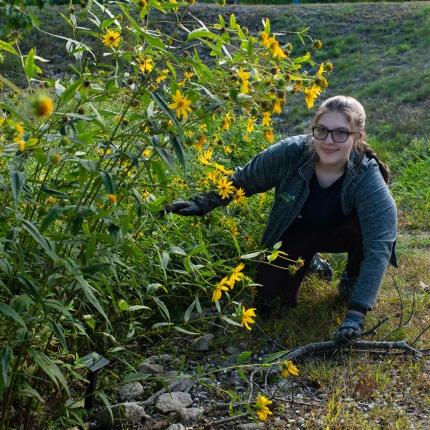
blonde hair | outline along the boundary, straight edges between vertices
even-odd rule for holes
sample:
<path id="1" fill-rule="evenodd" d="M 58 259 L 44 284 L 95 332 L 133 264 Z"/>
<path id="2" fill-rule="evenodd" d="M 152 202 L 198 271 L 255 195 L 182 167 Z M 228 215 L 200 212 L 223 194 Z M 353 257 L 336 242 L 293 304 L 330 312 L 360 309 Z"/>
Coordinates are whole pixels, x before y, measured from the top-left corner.
<path id="1" fill-rule="evenodd" d="M 378 164 L 381 173 L 386 183 L 388 183 L 390 179 L 390 171 L 387 165 L 379 159 L 374 149 L 369 146 L 366 141 L 365 123 L 366 119 L 366 114 L 364 108 L 360 102 L 353 97 L 341 95 L 337 95 L 326 100 L 319 107 L 311 122 L 311 127 L 317 125 L 319 120 L 322 115 L 328 112 L 339 112 L 346 118 L 355 134 L 354 149 L 362 156 L 366 155 L 369 158 L 375 159 Z M 311 150 L 314 154 L 315 151 L 312 146 Z"/>

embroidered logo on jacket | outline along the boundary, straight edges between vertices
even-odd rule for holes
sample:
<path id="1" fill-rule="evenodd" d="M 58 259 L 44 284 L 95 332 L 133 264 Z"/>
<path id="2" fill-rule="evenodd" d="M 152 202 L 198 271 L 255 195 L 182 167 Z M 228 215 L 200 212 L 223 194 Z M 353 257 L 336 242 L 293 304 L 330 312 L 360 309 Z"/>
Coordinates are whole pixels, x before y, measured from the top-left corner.
<path id="1" fill-rule="evenodd" d="M 280 199 L 281 198 L 288 204 L 292 203 L 296 198 L 296 196 L 295 195 L 284 192 L 283 191 L 280 195 Z"/>

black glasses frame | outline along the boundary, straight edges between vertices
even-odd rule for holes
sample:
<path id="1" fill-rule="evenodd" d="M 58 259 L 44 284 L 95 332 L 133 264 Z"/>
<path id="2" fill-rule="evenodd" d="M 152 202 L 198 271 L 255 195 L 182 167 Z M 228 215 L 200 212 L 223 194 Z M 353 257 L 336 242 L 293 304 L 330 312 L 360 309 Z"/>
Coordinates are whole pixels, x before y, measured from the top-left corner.
<path id="1" fill-rule="evenodd" d="M 356 133 L 351 131 L 340 129 L 333 129 L 331 130 L 325 127 L 321 126 L 315 126 L 313 127 L 312 128 L 312 133 L 314 138 L 318 140 L 325 140 L 328 136 L 330 133 L 333 140 L 334 141 L 338 143 L 343 143 L 347 141 L 350 135 L 352 135 Z M 335 132 L 336 131 L 340 131 L 345 132 L 346 136 L 347 137 L 343 140 L 339 140 L 335 138 L 333 132 Z M 321 131 L 325 130 L 326 133 L 324 137 L 317 137 L 316 135 L 316 131 L 317 129 Z"/>

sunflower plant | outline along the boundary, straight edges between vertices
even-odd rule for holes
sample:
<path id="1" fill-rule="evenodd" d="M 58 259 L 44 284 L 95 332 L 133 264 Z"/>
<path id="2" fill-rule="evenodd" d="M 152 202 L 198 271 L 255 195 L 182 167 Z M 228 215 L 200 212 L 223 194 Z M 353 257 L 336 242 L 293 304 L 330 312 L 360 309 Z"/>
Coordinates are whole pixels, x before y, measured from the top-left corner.
<path id="1" fill-rule="evenodd" d="M 43 76 L 43 59 L 36 55 L 36 48 L 23 53 L 18 42 L 0 41 L 2 53 L 20 58 L 29 87 L 21 88 L 2 76 L 2 82 L 9 94 L 0 101 L 0 191 L 3 195 L 0 210 L 1 293 L 0 298 L 1 429 L 13 428 L 19 421 L 29 428 L 36 416 L 42 427 L 48 423 L 81 423 L 80 413 L 73 406 L 84 393 L 85 374 L 81 357 L 94 349 L 113 360 L 132 341 L 155 331 L 173 329 L 195 335 L 206 316 L 201 308 L 213 306 L 229 326 L 250 330 L 257 316 L 254 308 L 244 307 L 240 298 L 253 288 L 247 267 L 240 261 L 244 249 L 255 252 L 255 241 L 242 239 L 236 217 L 248 209 L 243 189 L 235 189 L 230 179 L 234 166 L 274 140 L 273 118 L 282 112 L 289 98 L 301 95 L 309 107 L 327 84 L 328 63 L 316 64 L 311 57 L 313 40 L 305 33 L 272 34 L 269 20 L 265 20 L 259 34 L 252 34 L 231 15 L 211 24 L 192 19 L 188 3 L 165 0 L 100 2 L 94 0 L 78 13 L 71 8 L 64 18 L 73 31 L 65 44 L 70 60 L 70 74 L 63 79 L 48 79 Z M 214 214 L 204 219 L 181 219 L 172 215 L 164 216 L 163 205 L 176 198 L 210 191 L 234 200 L 225 213 Z M 310 45 L 308 53 L 295 58 L 292 43 L 294 39 Z M 261 403 L 261 417 L 269 415 L 266 404 Z M 104 399 L 102 386 L 98 388 L 100 399 Z M 118 376 L 112 373 L 110 380 L 115 382 Z"/>

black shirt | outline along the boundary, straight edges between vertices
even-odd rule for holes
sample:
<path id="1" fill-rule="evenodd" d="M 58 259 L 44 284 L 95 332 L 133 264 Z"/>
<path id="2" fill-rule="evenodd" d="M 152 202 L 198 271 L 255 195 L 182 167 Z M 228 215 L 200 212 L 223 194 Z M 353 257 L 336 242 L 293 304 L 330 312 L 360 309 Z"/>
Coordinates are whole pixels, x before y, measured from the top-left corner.
<path id="1" fill-rule="evenodd" d="M 341 194 L 341 189 L 345 177 L 345 173 L 332 184 L 328 187 L 324 188 L 320 186 L 316 174 L 314 173 L 309 185 L 310 191 L 306 200 L 296 221 L 301 227 L 311 231 L 320 231 L 328 229 L 340 224 L 345 221 L 347 217 L 342 213 Z"/>

